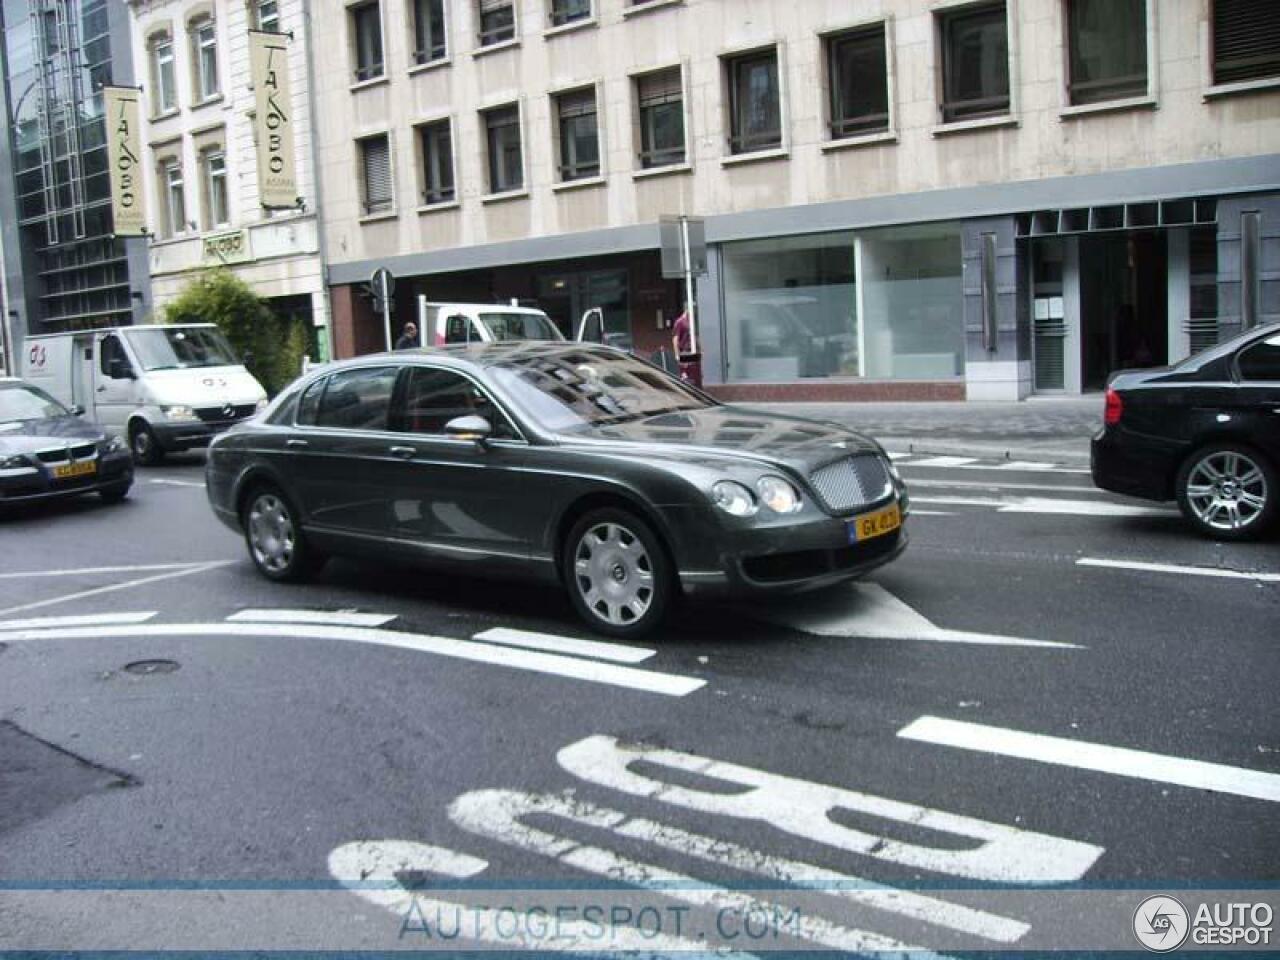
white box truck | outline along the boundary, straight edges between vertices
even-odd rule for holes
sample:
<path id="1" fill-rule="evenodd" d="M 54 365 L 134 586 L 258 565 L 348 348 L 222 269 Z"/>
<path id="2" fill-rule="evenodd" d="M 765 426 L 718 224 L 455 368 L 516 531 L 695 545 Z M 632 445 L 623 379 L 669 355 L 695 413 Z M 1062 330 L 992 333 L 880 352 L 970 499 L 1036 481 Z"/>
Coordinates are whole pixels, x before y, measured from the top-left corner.
<path id="1" fill-rule="evenodd" d="M 419 333 L 422 346 L 441 346 L 458 343 L 481 343 L 518 340 L 565 340 L 564 336 L 543 311 L 535 308 L 491 304 L 430 302 L 419 295 Z"/>
<path id="2" fill-rule="evenodd" d="M 165 453 L 206 445 L 213 435 L 266 407 L 266 392 L 244 366 L 215 324 L 178 325 L 139 325 L 27 337 L 22 353 L 22 376 L 113 434 L 128 438 L 135 460 L 143 464 L 157 464 Z"/>

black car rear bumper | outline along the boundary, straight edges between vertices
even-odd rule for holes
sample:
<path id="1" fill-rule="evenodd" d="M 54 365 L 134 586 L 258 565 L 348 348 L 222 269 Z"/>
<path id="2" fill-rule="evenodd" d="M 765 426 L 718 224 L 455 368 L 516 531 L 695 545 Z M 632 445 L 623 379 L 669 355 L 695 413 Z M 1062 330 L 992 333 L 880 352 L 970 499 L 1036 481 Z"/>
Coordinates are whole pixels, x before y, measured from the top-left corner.
<path id="1" fill-rule="evenodd" d="M 1183 453 L 1182 447 L 1161 439 L 1142 435 L 1116 427 L 1108 427 L 1095 434 L 1091 442 L 1091 473 L 1094 484 L 1102 489 L 1150 500 L 1167 501 L 1174 498 L 1174 475 Z"/>

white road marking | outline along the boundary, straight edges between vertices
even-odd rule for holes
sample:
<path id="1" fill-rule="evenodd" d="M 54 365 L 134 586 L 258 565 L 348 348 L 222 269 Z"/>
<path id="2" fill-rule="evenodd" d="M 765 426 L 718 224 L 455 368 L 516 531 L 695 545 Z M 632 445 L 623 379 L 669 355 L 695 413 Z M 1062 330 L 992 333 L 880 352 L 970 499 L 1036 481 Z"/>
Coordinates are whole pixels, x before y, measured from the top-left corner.
<path id="1" fill-rule="evenodd" d="M 615 737 L 592 736 L 561 749 L 556 758 L 561 767 L 588 782 L 635 796 L 657 799 L 690 810 L 760 822 L 813 842 L 905 866 L 974 880 L 1021 885 L 1067 884 L 1079 880 L 1104 851 L 1102 847 L 818 783 L 796 779 L 691 754 L 657 747 L 623 747 Z M 947 847 L 926 846 L 862 831 L 833 822 L 831 812 L 844 809 L 898 824 L 909 824 L 951 836 Z M 673 784 L 629 768 L 640 762 L 682 773 L 721 781 L 716 792 Z M 726 786 L 738 788 L 734 793 L 723 792 Z"/>
<path id="2" fill-rule="evenodd" d="M 475 876 L 489 866 L 484 860 L 444 848 L 405 841 L 388 840 L 348 843 L 333 850 L 327 859 L 330 874 L 355 895 L 398 916 L 411 932 L 415 908 L 418 915 L 452 915 L 458 923 L 451 929 L 441 923 L 442 939 L 492 943 L 529 950 L 591 954 L 618 951 L 643 951 L 632 956 L 680 955 L 689 951 L 706 956 L 706 945 L 679 937 L 636 928 L 593 923 L 575 918 L 556 921 L 554 937 L 535 937 L 523 924 L 512 931 L 513 936 L 504 936 L 499 921 L 502 909 L 441 899 L 428 893 L 430 888 L 409 891 L 400 882 L 398 874 L 435 874 L 455 881 Z M 602 947 L 603 933 L 601 926 L 608 930 L 607 945 Z"/>
<path id="3" fill-rule="evenodd" d="M 640 663 L 656 655 L 656 650 L 515 629 L 501 627 L 490 629 L 475 635 L 474 640 L 498 644 L 594 658 L 620 663 Z"/>
<path id="4" fill-rule="evenodd" d="M 1086 649 L 1076 644 L 940 628 L 880 585 L 868 582 L 848 584 L 847 592 L 837 589 L 804 598 L 802 603 L 783 605 L 780 601 L 748 609 L 755 615 L 774 623 L 814 635 L 832 637 L 862 637 L 876 639 L 929 641 L 933 642 L 1059 649 Z"/>
<path id="5" fill-rule="evenodd" d="M 895 462 L 911 458 L 913 454 L 909 452 L 899 451 L 885 451 L 891 460 Z"/>
<path id="6" fill-rule="evenodd" d="M 1054 473 L 1080 475 L 1091 475 L 1089 468 L 1072 467 L 1052 463 L 1029 461 L 977 460 L 973 462 L 961 464 L 938 464 L 927 461 L 910 460 L 903 464 L 904 470 L 918 466 L 937 467 L 960 470 L 1047 473 Z"/>
<path id="7" fill-rule="evenodd" d="M 954 516 L 955 512 L 921 509 L 916 509 L 913 505 L 910 511 L 910 516 Z"/>
<path id="8" fill-rule="evenodd" d="M 204 572 L 239 561 L 228 560 L 204 563 L 156 575 L 101 587 L 58 597 L 18 605 L 0 610 L 0 616 L 35 609 L 121 590 L 183 576 Z"/>
<path id="9" fill-rule="evenodd" d="M 1059 469 L 1056 464 L 1050 463 L 1027 461 L 1008 461 L 994 466 L 993 469 L 1008 471 L 1049 472 Z"/>
<path id="10" fill-rule="evenodd" d="M 184 562 L 180 563 L 73 568 L 53 570 L 38 570 L 0 573 L 0 579 L 16 579 L 86 575 L 108 573 L 128 573 L 173 570 L 185 570 L 200 566 L 200 562 Z"/>
<path id="11" fill-rule="evenodd" d="M 450 805 L 450 815 L 456 824 L 472 833 L 545 856 L 610 881 L 660 889 L 664 896 L 703 907 L 776 915 L 779 910 L 792 914 L 782 905 L 751 894 L 705 884 L 695 878 L 651 864 L 633 860 L 605 848 L 578 842 L 522 823 L 521 818 L 532 815 L 555 816 L 583 826 L 616 832 L 628 815 L 575 800 L 571 797 L 532 794 L 505 790 L 477 790 L 461 796 Z M 837 950 L 853 952 L 893 950 L 933 956 L 894 939 L 868 931 L 843 926 L 810 914 L 798 916 L 789 934 Z"/>
<path id="12" fill-rule="evenodd" d="M 166 479 L 151 478 L 147 482 L 152 484 L 196 488 L 205 488 L 206 484 L 203 482 L 187 481 Z"/>
<path id="13" fill-rule="evenodd" d="M 999 498 L 936 496 L 921 496 L 911 495 L 912 504 L 918 503 L 993 507 L 1000 513 L 1111 517 L 1170 516 L 1177 513 L 1175 508 L 1135 506 L 1106 502 L 1034 497 L 1003 499 Z"/>
<path id="14" fill-rule="evenodd" d="M 1089 557 L 1083 557 L 1076 561 L 1077 565 L 1138 571 L 1247 580 L 1265 582 L 1280 582 L 1280 572 L 1250 572 L 1208 567 L 1174 565 L 1168 564 Z"/>
<path id="15" fill-rule="evenodd" d="M 934 744 L 1147 780 L 1280 803 L 1280 775 L 1266 772 L 1112 746 L 923 715 L 898 732 L 899 737 Z"/>
<path id="16" fill-rule="evenodd" d="M 348 611 L 326 611 L 283 609 L 244 609 L 225 618 L 230 622 L 264 622 L 330 624 L 350 626 L 373 627 L 381 626 L 396 619 L 398 615 L 390 614 L 379 614 Z"/>
<path id="17" fill-rule="evenodd" d="M 908 488 L 941 488 L 999 490 L 1027 490 L 1053 492 L 1089 493 L 1105 497 L 1104 492 L 1095 487 L 1080 485 L 1062 485 L 1008 482 L 1001 479 L 988 481 L 944 480 L 929 480 L 914 478 L 908 481 Z"/>
<path id="18" fill-rule="evenodd" d="M 157 616 L 157 612 L 126 612 L 34 618 L 20 620 L 0 621 L 0 631 L 21 629 L 82 626 L 95 624 L 106 625 L 111 624 L 142 623 Z"/>
<path id="19" fill-rule="evenodd" d="M 977 462 L 977 458 L 958 456 L 936 456 L 920 460 L 911 460 L 911 465 L 915 467 L 956 467 L 969 465 Z"/>
<path id="20" fill-rule="evenodd" d="M 157 636 L 203 637 L 240 636 L 329 639 L 411 650 L 463 660 L 490 664 L 677 697 L 689 694 L 706 685 L 703 679 L 577 659 L 541 652 L 496 646 L 444 637 L 338 625 L 291 623 L 247 623 L 187 623 L 7 631 L 0 632 L 0 639 L 7 642 L 27 640 Z"/>

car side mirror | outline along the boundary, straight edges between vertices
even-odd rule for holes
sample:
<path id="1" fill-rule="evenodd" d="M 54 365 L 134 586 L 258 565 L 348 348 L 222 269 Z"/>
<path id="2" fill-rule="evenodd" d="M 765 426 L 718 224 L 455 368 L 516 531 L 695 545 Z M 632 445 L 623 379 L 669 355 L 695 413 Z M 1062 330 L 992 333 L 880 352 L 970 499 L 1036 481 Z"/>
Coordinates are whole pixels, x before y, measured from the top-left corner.
<path id="1" fill-rule="evenodd" d="M 87 410 L 82 404 L 74 404 L 69 409 L 71 414 L 78 417 L 83 416 Z"/>
<path id="2" fill-rule="evenodd" d="M 445 426 L 445 433 L 449 438 L 472 441 L 483 447 L 492 433 L 492 426 L 486 418 L 475 415 L 466 415 L 449 420 Z"/>

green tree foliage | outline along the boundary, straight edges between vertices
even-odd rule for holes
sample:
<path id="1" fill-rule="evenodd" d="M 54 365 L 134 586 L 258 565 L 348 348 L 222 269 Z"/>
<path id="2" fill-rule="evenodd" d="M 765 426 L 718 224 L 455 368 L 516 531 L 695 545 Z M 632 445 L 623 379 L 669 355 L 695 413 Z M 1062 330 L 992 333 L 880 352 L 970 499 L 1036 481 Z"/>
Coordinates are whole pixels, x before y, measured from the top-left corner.
<path id="1" fill-rule="evenodd" d="M 274 395 L 299 374 L 302 356 L 308 348 L 308 331 L 304 322 L 287 320 L 276 316 L 264 300 L 255 295 L 250 287 L 225 268 L 214 268 L 191 281 L 177 298 L 165 307 L 166 323 L 215 323 L 240 355 L 249 357 L 247 368 L 263 384 L 269 395 Z"/>

